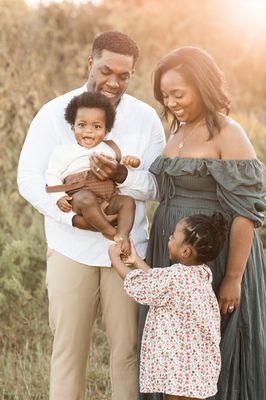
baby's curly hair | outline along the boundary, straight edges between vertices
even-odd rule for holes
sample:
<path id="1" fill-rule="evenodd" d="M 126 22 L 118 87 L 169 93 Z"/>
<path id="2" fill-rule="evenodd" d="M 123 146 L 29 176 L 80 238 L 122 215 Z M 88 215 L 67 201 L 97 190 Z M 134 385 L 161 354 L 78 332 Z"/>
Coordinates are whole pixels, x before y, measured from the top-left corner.
<path id="1" fill-rule="evenodd" d="M 123 33 L 116 31 L 108 31 L 104 32 L 95 38 L 92 47 L 92 55 L 101 56 L 103 50 L 107 50 L 112 52 L 121 54 L 126 55 L 133 56 L 134 65 L 139 56 L 139 50 L 137 45 L 134 40 L 127 35 Z"/>
<path id="2" fill-rule="evenodd" d="M 100 93 L 85 92 L 80 95 L 73 97 L 66 107 L 64 116 L 66 120 L 72 127 L 75 123 L 77 112 L 79 108 L 97 108 L 103 110 L 105 113 L 105 120 L 106 132 L 110 132 L 113 126 L 115 118 L 115 109 L 114 107 L 107 97 Z"/>
<path id="3" fill-rule="evenodd" d="M 192 215 L 185 218 L 186 224 L 183 231 L 185 237 L 183 242 L 192 245 L 195 250 L 197 254 L 197 261 L 201 263 L 206 263 L 216 258 L 221 250 L 224 243 L 227 229 L 227 220 L 221 213 L 217 212 L 210 216 L 200 214 Z"/>

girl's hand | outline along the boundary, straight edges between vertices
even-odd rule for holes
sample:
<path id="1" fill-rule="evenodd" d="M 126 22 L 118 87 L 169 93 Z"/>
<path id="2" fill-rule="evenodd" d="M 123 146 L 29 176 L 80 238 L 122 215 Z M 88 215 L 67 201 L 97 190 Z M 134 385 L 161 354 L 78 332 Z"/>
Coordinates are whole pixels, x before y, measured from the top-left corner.
<path id="1" fill-rule="evenodd" d="M 61 211 L 66 212 L 70 212 L 72 209 L 72 205 L 68 202 L 72 200 L 72 198 L 73 197 L 65 195 L 67 196 L 64 196 L 57 201 L 57 205 Z"/>
<path id="2" fill-rule="evenodd" d="M 130 240 L 131 249 L 131 253 L 128 257 L 124 257 L 123 255 L 123 261 L 127 264 L 129 264 L 136 265 L 138 261 L 140 258 L 136 251 L 134 244 L 131 238 Z"/>
<path id="3" fill-rule="evenodd" d="M 123 256 L 123 258 L 129 256 L 131 251 L 131 245 L 129 236 L 125 235 L 120 235 L 118 232 L 114 237 L 114 241 L 121 244 L 121 256 Z"/>
<path id="4" fill-rule="evenodd" d="M 221 311 L 223 314 L 232 313 L 235 309 L 239 307 L 241 295 L 241 279 L 237 278 L 227 277 L 225 276 L 220 286 L 218 294 L 218 299 L 219 307 Z"/>
<path id="5" fill-rule="evenodd" d="M 112 261 L 118 258 L 120 259 L 120 256 L 122 252 L 121 246 L 121 242 L 120 242 L 113 244 L 110 246 L 108 251 L 111 262 Z"/>

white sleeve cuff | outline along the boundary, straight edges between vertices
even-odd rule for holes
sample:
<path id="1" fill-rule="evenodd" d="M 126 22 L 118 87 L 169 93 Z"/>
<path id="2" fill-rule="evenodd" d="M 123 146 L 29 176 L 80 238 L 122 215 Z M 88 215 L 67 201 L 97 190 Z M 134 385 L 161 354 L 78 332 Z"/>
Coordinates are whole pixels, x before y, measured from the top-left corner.
<path id="1" fill-rule="evenodd" d="M 130 187 L 134 181 L 134 174 L 135 170 L 130 170 L 132 169 L 127 168 L 128 172 L 126 179 L 122 183 L 117 185 L 118 188 L 123 188 L 124 186 L 128 186 Z"/>

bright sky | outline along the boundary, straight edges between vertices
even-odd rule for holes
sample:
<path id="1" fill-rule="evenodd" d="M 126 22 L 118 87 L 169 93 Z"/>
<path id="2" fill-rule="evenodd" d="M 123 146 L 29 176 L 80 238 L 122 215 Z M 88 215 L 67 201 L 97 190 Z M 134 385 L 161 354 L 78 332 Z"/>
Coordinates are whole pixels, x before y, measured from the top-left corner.
<path id="1" fill-rule="evenodd" d="M 234 18 L 238 19 L 242 19 L 245 24 L 246 21 L 248 25 L 254 26 L 258 28 L 256 25 L 265 25 L 266 7 L 266 0 L 231 0 L 231 4 L 234 15 L 235 14 Z M 41 3 L 45 5 L 52 3 L 61 3 L 65 0 L 25 0 L 27 4 L 33 7 L 37 7 Z M 85 4 L 89 2 L 96 4 L 96 5 L 102 3 L 103 0 L 66 0 L 78 5 L 79 4 Z"/>
<path id="2" fill-rule="evenodd" d="M 246 4 L 249 9 L 253 9 L 254 13 L 258 12 L 259 13 L 262 9 L 266 10 L 266 0 L 242 0 L 243 3 Z M 33 6 L 38 6 L 38 4 L 43 3 L 41 4 L 59 3 L 63 2 L 65 0 L 25 0 L 28 5 Z M 75 4 L 84 4 L 90 2 L 97 4 L 101 3 L 103 1 L 101 0 L 67 0 Z"/>
<path id="3" fill-rule="evenodd" d="M 61 3 L 65 0 L 25 0 L 26 3 L 31 6 L 36 7 L 41 3 L 45 5 L 47 5 L 51 3 Z M 84 4 L 90 2 L 94 3 L 95 4 L 100 4 L 101 2 L 101 0 L 71 0 L 69 1 L 75 4 Z"/>

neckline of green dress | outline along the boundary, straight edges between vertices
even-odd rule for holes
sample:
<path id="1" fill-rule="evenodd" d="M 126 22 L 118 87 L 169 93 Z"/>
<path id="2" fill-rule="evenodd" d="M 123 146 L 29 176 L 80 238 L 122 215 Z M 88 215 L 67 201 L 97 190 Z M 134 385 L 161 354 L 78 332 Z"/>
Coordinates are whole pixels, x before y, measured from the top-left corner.
<path id="1" fill-rule="evenodd" d="M 219 159 L 207 157 L 202 158 L 190 157 L 181 157 L 177 156 L 172 158 L 167 156 L 162 155 L 158 156 L 169 160 L 186 160 L 190 161 L 192 160 L 201 161 L 205 161 L 224 162 L 234 162 L 238 163 L 239 162 L 243 163 L 244 162 L 248 163 L 249 162 L 253 162 L 261 164 L 261 162 L 260 160 L 256 158 L 248 159 Z"/>

